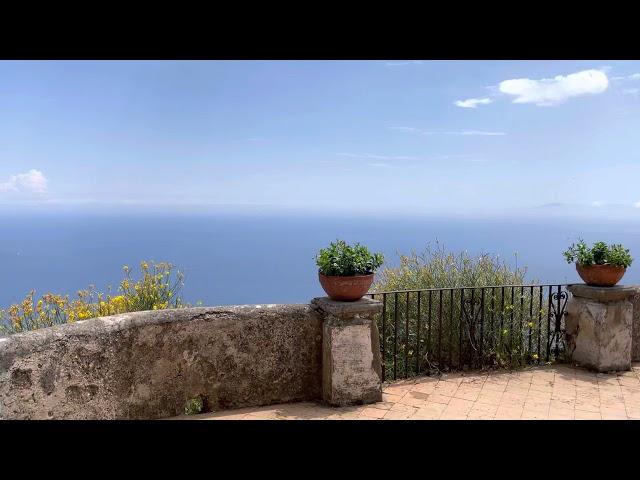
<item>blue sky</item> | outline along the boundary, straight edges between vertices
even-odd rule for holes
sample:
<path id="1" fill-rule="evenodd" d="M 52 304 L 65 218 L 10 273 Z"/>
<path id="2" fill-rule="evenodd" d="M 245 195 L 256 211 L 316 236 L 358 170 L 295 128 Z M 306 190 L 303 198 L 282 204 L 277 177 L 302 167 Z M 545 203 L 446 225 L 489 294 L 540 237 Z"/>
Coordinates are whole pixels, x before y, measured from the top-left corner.
<path id="1" fill-rule="evenodd" d="M 384 60 L 372 61 L 116 61 L 0 62 L 0 204 L 5 210 L 25 205 L 45 209 L 117 209 L 225 208 L 254 205 L 272 208 L 338 211 L 397 211 L 455 213 L 511 209 L 535 212 L 553 208 L 590 215 L 640 216 L 640 61 L 438 61 Z"/>

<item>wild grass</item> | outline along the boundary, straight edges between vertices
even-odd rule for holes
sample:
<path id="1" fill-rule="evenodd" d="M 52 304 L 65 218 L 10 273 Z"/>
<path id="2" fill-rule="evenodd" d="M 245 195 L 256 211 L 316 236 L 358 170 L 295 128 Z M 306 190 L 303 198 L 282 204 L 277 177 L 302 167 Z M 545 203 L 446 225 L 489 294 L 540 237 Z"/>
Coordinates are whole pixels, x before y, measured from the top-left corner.
<path id="1" fill-rule="evenodd" d="M 415 374 L 491 366 L 513 368 L 549 360 L 555 351 L 555 317 L 551 314 L 556 310 L 557 300 L 553 295 L 558 292 L 526 278 L 526 267 L 513 266 L 498 256 L 484 253 L 474 256 L 465 251 L 452 253 L 436 242 L 435 246 L 428 245 L 424 252 L 400 255 L 398 267 L 387 266 L 383 269 L 370 292 L 393 292 L 374 296 L 379 300 L 385 300 L 385 316 L 378 319 L 378 327 L 385 340 L 385 368 L 387 378 L 411 376 Z"/>

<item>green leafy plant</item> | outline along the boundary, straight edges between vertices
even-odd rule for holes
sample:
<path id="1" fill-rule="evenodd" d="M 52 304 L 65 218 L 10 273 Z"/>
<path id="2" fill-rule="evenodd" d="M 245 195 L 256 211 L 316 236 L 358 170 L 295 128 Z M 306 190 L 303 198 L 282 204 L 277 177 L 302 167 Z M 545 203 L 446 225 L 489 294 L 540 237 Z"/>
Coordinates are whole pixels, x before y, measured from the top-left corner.
<path id="1" fill-rule="evenodd" d="M 591 248 L 581 238 L 577 244 L 572 244 L 563 254 L 568 263 L 576 263 L 583 266 L 596 265 L 606 265 L 618 266 L 626 268 L 630 266 L 633 260 L 628 250 L 622 244 L 616 244 L 608 245 L 604 242 L 595 242 Z"/>
<path id="2" fill-rule="evenodd" d="M 357 243 L 353 246 L 348 245 L 344 240 L 338 240 L 335 242 L 331 242 L 329 247 L 321 249 L 316 257 L 316 263 L 321 274 L 329 276 L 344 276 L 367 275 L 372 273 L 384 263 L 384 256 L 380 253 L 371 253 L 368 248 Z"/>
<path id="3" fill-rule="evenodd" d="M 204 403 L 202 398 L 199 396 L 187 400 L 184 411 L 186 415 L 194 415 L 202 413 L 204 407 Z"/>

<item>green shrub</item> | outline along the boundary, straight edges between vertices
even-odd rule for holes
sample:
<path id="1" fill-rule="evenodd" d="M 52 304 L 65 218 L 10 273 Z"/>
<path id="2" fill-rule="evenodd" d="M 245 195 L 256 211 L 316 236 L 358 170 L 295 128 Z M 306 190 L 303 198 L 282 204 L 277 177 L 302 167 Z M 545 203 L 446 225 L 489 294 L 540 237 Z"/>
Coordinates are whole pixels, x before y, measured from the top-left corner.
<path id="1" fill-rule="evenodd" d="M 497 285 L 519 285 L 524 283 L 527 267 L 510 267 L 506 262 L 498 256 L 482 253 L 474 257 L 466 251 L 457 253 L 448 252 L 437 240 L 434 247 L 429 243 L 422 253 L 413 252 L 408 255 L 399 254 L 400 265 L 396 267 L 387 267 L 381 271 L 374 285 L 374 291 L 385 291 L 436 288 L 449 288 Z M 515 259 L 517 265 L 517 253 Z"/>
<path id="2" fill-rule="evenodd" d="M 184 411 L 186 415 L 194 415 L 202 413 L 204 407 L 204 403 L 202 398 L 199 396 L 187 400 Z"/>
<path id="3" fill-rule="evenodd" d="M 429 244 L 423 253 L 400 254 L 400 266 L 383 268 L 371 292 L 395 292 L 405 290 L 432 290 L 422 292 L 419 314 L 417 292 L 390 293 L 386 295 L 386 319 L 378 318 L 378 327 L 386 339 L 386 372 L 393 372 L 393 355 L 397 352 L 396 368 L 399 377 L 416 375 L 418 362 L 422 373 L 476 365 L 489 365 L 512 368 L 544 360 L 548 351 L 547 339 L 551 330 L 549 300 L 551 293 L 547 287 L 539 287 L 536 280 L 525 283 L 526 267 L 511 267 L 503 258 L 484 253 L 474 256 L 465 251 L 457 253 L 449 252 L 436 241 L 435 247 Z M 382 300 L 382 295 L 376 295 L 375 299 Z M 483 289 L 469 287 L 487 287 L 496 287 Z"/>
<path id="4" fill-rule="evenodd" d="M 384 258 L 382 254 L 378 253 L 372 254 L 366 247 L 357 243 L 352 247 L 340 239 L 335 242 L 331 242 L 328 248 L 321 249 L 319 253 L 316 257 L 316 263 L 321 274 L 331 276 L 343 276 L 366 275 L 373 273 L 379 267 L 383 264 Z"/>
<path id="5" fill-rule="evenodd" d="M 610 246 L 603 242 L 596 242 L 590 249 L 587 245 L 581 238 L 577 244 L 572 244 L 563 254 L 567 263 L 571 263 L 575 262 L 580 265 L 586 266 L 593 265 L 605 265 L 605 264 L 627 268 L 631 265 L 633 259 L 630 255 L 629 250 L 625 248 L 620 244 L 613 244 Z"/>

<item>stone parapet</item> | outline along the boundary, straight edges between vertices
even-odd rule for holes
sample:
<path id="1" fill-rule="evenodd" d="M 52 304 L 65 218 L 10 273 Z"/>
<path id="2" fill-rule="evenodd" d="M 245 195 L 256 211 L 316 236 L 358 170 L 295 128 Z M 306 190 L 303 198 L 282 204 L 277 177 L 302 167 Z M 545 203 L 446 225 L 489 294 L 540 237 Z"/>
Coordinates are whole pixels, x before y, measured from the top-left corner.
<path id="1" fill-rule="evenodd" d="M 322 320 L 309 305 L 252 305 L 151 311 L 130 313 L 70 323 L 0 338 L 0 419 L 149 419 L 175 416 L 183 413 L 187 401 L 195 397 L 202 399 L 206 411 L 320 399 L 322 392 Z"/>
<path id="2" fill-rule="evenodd" d="M 364 298 L 355 302 L 337 302 L 325 297 L 312 300 L 311 304 L 323 319 L 322 374 L 323 400 L 330 405 L 339 406 L 373 403 L 382 401 L 382 382 L 379 334 L 374 316 L 382 311 L 382 302 Z"/>

